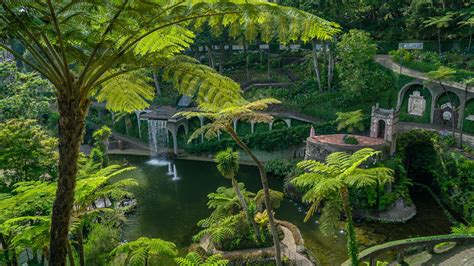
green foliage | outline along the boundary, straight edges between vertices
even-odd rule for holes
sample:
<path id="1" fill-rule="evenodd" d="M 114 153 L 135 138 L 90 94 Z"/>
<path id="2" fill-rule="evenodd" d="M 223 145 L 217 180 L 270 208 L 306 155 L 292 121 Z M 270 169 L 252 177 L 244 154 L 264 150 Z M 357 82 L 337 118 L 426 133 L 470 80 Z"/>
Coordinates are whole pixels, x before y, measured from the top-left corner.
<path id="1" fill-rule="evenodd" d="M 393 77 L 381 70 L 375 65 L 374 58 L 377 48 L 371 37 L 367 32 L 356 30 L 351 30 L 343 35 L 341 41 L 337 43 L 336 51 L 340 59 L 340 63 L 336 64 L 336 68 L 340 82 L 341 88 L 344 92 L 343 99 L 346 103 L 356 102 L 362 100 L 376 100 L 379 95 L 388 87 L 393 83 Z"/>
<path id="2" fill-rule="evenodd" d="M 292 160 L 284 159 L 272 159 L 274 160 L 267 161 L 265 164 L 265 171 L 269 174 L 275 177 L 282 178 L 284 178 L 290 176 L 294 171 L 296 167 L 296 161 Z"/>
<path id="3" fill-rule="evenodd" d="M 180 266 L 223 266 L 228 265 L 229 261 L 230 260 L 223 259 L 222 255 L 220 254 L 215 254 L 210 256 L 205 259 L 204 259 L 197 253 L 193 252 L 189 252 L 184 258 L 182 257 L 175 258 L 175 262 Z"/>
<path id="4" fill-rule="evenodd" d="M 364 116 L 363 115 L 362 110 L 355 110 L 357 111 L 348 112 L 342 113 L 344 112 L 338 112 L 335 114 L 339 117 L 337 117 L 336 122 L 338 123 L 337 130 L 340 131 L 344 129 L 346 129 L 348 133 L 352 133 L 356 130 L 359 131 L 363 131 L 364 128 L 363 121 Z"/>
<path id="5" fill-rule="evenodd" d="M 174 243 L 162 240 L 158 238 L 153 238 L 141 237 L 136 240 L 124 243 L 120 245 L 114 249 L 110 252 L 110 256 L 117 258 L 121 256 L 125 256 L 125 261 L 124 265 L 138 266 L 142 265 L 146 265 L 152 262 L 158 262 L 162 259 L 166 257 L 172 257 L 177 256 L 178 252 Z"/>
<path id="6" fill-rule="evenodd" d="M 345 137 L 344 135 L 343 142 L 346 144 L 355 145 L 359 144 L 358 140 L 353 136 L 347 135 Z"/>
<path id="7" fill-rule="evenodd" d="M 108 255 L 120 242 L 120 230 L 114 227 L 97 223 L 92 226 L 92 230 L 88 233 L 89 236 L 85 242 L 84 247 L 85 259 L 86 265 L 105 265 L 108 261 Z"/>
<path id="8" fill-rule="evenodd" d="M 393 170 L 385 167 L 376 167 L 366 168 L 362 166 L 372 158 L 381 153 L 370 148 L 365 148 L 357 151 L 351 155 L 343 152 L 334 152 L 327 156 L 324 163 L 311 160 L 306 160 L 298 164 L 298 167 L 306 172 L 294 178 L 291 183 L 304 192 L 302 200 L 311 206 L 306 215 L 305 222 L 311 217 L 324 201 L 324 207 L 322 208 L 321 229 L 326 233 L 333 233 L 335 223 L 339 218 L 342 209 L 347 221 L 348 241 L 347 239 L 348 252 L 354 265 L 358 265 L 358 248 L 352 218 L 352 210 L 349 189 L 359 189 L 376 185 L 382 185 L 393 181 Z"/>
<path id="9" fill-rule="evenodd" d="M 310 128 L 310 125 L 300 125 L 292 128 L 268 131 L 245 136 L 241 136 L 242 141 L 247 144 L 250 148 L 265 151 L 273 151 L 282 150 L 294 145 L 298 145 L 308 137 Z M 221 135 L 221 141 L 213 140 L 208 140 L 201 144 L 190 144 L 185 147 L 185 151 L 196 154 L 215 153 L 229 147 L 236 149 L 237 145 L 229 138 L 224 135 Z M 315 129 L 318 134 L 327 134 L 334 133 L 336 127 L 334 122 L 330 122 L 326 123 L 314 124 Z"/>
<path id="10" fill-rule="evenodd" d="M 1 181 L 9 187 L 20 181 L 43 180 L 51 180 L 56 178 L 57 174 L 57 167 L 58 153 L 56 152 L 57 140 L 48 136 L 48 134 L 32 120 L 11 119 L 4 122 L 0 122 L 0 172 Z"/>
<path id="11" fill-rule="evenodd" d="M 272 207 L 272 209 L 276 209 L 280 207 L 280 204 L 284 197 L 284 195 L 282 192 L 270 189 L 269 192 L 270 197 L 269 198 L 269 202 Z M 263 190 L 259 190 L 255 196 L 254 200 L 256 205 L 257 209 L 262 210 L 264 209 L 265 205 L 264 196 L 264 192 Z"/>
<path id="12" fill-rule="evenodd" d="M 470 235 L 474 235 L 474 226 L 461 224 L 459 225 L 451 228 L 453 234 Z"/>
<path id="13" fill-rule="evenodd" d="M 222 175 L 226 178 L 232 179 L 235 178 L 239 168 L 239 156 L 238 152 L 234 152 L 229 148 L 224 151 L 219 152 L 215 157 L 215 161 L 217 165 L 217 168 Z"/>
<path id="14" fill-rule="evenodd" d="M 32 72 L 23 73 L 18 70 L 14 62 L 10 61 L 0 62 L 0 121 L 16 118 L 17 119 L 36 119 L 40 121 L 48 115 L 52 113 L 50 106 L 54 98 L 52 94 L 52 85 L 46 80 L 42 79 L 38 73 Z"/>
<path id="15" fill-rule="evenodd" d="M 430 123 L 431 119 L 430 117 L 431 115 L 432 96 L 429 90 L 424 86 L 423 87 L 419 86 L 412 86 L 406 90 L 401 104 L 400 111 L 400 120 L 407 122 L 426 123 Z M 426 101 L 426 107 L 422 117 L 418 116 L 412 115 L 408 113 L 408 106 L 409 96 L 412 95 L 414 91 L 419 91 L 421 96 L 425 97 Z"/>
<path id="16" fill-rule="evenodd" d="M 0 232 L 4 237 L 11 250 L 17 250 L 21 253 L 27 248 L 32 248 L 43 253 L 48 250 L 51 221 L 50 217 L 57 186 L 56 182 L 36 181 L 15 183 L 12 191 L 4 196 L 0 197 Z M 128 168 L 123 169 L 119 166 L 112 166 L 99 170 L 84 166 L 79 173 L 75 194 L 75 206 L 72 215 L 70 231 L 80 230 L 84 224 L 93 224 L 97 225 L 101 222 L 103 226 L 116 226 L 116 218 L 120 219 L 121 208 L 115 204 L 125 198 L 133 197 L 126 189 L 131 186 L 136 185 L 136 180 L 127 179 L 112 183 L 112 178 L 119 174 L 132 169 Z M 105 206 L 101 208 L 96 208 L 95 201 L 106 198 L 110 200 L 116 209 L 112 210 Z M 104 247 L 113 242 L 113 238 L 108 239 L 107 244 L 100 235 L 95 238 L 90 234 L 95 242 L 101 240 Z M 97 247 L 103 247 L 96 242 L 91 248 L 92 251 L 98 252 Z M 101 260 L 106 258 L 100 256 L 94 258 Z M 100 227 L 99 231 L 108 231 Z"/>
<path id="17" fill-rule="evenodd" d="M 457 152 L 453 151 L 445 139 L 441 137 L 435 132 L 423 130 L 412 130 L 398 136 L 397 152 L 405 165 L 410 165 L 407 169 L 409 177 L 417 179 L 421 176 L 424 183 L 432 183 L 431 187 L 435 190 L 441 201 L 445 204 L 452 210 L 459 214 L 468 222 L 472 222 L 474 218 L 474 209 L 472 208 L 474 200 L 474 195 L 472 192 L 474 188 L 474 176 L 472 175 L 474 167 L 472 160 Z"/>

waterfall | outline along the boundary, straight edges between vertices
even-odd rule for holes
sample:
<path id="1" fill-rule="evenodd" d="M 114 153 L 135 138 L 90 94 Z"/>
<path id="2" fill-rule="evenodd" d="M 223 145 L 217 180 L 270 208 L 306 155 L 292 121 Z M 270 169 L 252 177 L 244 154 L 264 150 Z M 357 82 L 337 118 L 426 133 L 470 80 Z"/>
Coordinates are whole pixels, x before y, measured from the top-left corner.
<path id="1" fill-rule="evenodd" d="M 165 120 L 148 120 L 149 142 L 150 152 L 154 154 L 164 153 L 166 150 L 168 145 L 167 140 L 167 121 Z"/>

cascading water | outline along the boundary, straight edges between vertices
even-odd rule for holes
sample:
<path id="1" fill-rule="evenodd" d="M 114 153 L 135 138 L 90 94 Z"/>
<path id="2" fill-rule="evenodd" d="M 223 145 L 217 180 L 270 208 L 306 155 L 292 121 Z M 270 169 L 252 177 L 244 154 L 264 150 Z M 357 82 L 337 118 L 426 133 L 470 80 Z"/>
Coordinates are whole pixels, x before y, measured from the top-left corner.
<path id="1" fill-rule="evenodd" d="M 152 156 L 162 155 L 165 154 L 168 145 L 167 136 L 168 132 L 167 131 L 167 121 L 163 120 L 148 120 L 149 142 L 149 146 L 150 152 Z M 156 159 L 150 159 L 149 164 L 160 166 L 165 166 L 169 163 L 163 159 Z"/>

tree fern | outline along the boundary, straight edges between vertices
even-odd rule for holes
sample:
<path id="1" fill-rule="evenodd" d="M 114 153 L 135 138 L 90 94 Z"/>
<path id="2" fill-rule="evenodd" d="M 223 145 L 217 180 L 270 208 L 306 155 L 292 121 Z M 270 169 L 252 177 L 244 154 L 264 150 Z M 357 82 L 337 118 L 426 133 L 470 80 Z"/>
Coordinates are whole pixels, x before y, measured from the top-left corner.
<path id="1" fill-rule="evenodd" d="M 223 259 L 223 258 L 221 254 L 215 254 L 208 257 L 204 260 L 198 253 L 193 252 L 189 252 L 184 258 L 182 257 L 175 258 L 175 262 L 180 266 L 223 266 L 227 265 L 230 261 Z"/>
<path id="2" fill-rule="evenodd" d="M 165 241 L 161 239 L 155 238 L 153 239 L 145 237 L 141 237 L 136 240 L 132 241 L 122 244 L 114 249 L 110 254 L 113 257 L 117 257 L 123 255 L 126 257 L 126 261 L 127 265 L 146 265 L 150 259 L 160 259 L 164 257 L 175 257 L 178 253 L 175 244 L 171 242 Z"/>
<path id="3" fill-rule="evenodd" d="M 321 217 L 321 230 L 326 233 L 333 233 L 341 212 L 345 214 L 347 220 L 348 240 L 348 251 L 351 257 L 353 265 L 357 265 L 357 249 L 355 235 L 352 218 L 352 210 L 350 205 L 349 188 L 361 188 L 376 185 L 381 185 L 392 182 L 394 170 L 384 167 L 374 167 L 366 168 L 363 164 L 369 162 L 371 158 L 378 156 L 379 152 L 369 148 L 365 148 L 357 151 L 352 154 L 348 154 L 343 152 L 334 152 L 327 156 L 324 163 L 310 160 L 300 162 L 297 166 L 306 172 L 293 179 L 291 183 L 304 192 L 302 200 L 312 205 L 305 218 L 305 222 L 312 216 L 321 205 L 323 205 Z"/>

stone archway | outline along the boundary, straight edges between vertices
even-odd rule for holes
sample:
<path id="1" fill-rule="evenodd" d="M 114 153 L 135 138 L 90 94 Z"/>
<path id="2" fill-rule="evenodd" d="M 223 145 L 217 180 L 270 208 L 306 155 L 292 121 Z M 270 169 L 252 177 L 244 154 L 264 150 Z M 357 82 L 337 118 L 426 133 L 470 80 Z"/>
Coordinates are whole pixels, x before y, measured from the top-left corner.
<path id="1" fill-rule="evenodd" d="M 433 95 L 435 95 L 434 91 L 429 87 L 425 86 L 421 81 L 414 81 L 406 85 L 399 91 L 397 105 L 397 110 L 400 114 L 400 120 L 406 122 L 426 123 L 427 124 L 432 123 L 433 117 L 433 113 L 434 99 Z"/>
<path id="2" fill-rule="evenodd" d="M 277 118 L 270 122 L 269 125 L 269 129 L 272 130 L 277 129 L 290 128 L 291 126 L 291 119 L 285 118 Z"/>
<path id="3" fill-rule="evenodd" d="M 370 137 L 374 138 L 378 138 L 380 137 L 389 142 L 393 142 L 395 133 L 396 133 L 396 128 L 398 124 L 399 118 L 399 112 L 393 109 L 386 109 L 380 108 L 378 104 L 372 107 L 370 133 Z M 383 123 L 383 132 L 381 131 L 380 124 Z"/>
<path id="4" fill-rule="evenodd" d="M 454 121 L 455 128 L 458 128 L 459 124 L 459 117 L 460 119 L 459 109 L 461 102 L 460 97 L 456 93 L 451 91 L 442 92 L 437 95 L 435 99 L 434 115 L 433 120 L 433 124 L 444 126 L 451 127 Z"/>
<path id="5" fill-rule="evenodd" d="M 380 120 L 378 121 L 377 132 L 377 138 L 380 138 L 385 139 L 386 128 L 386 124 L 385 120 Z"/>

